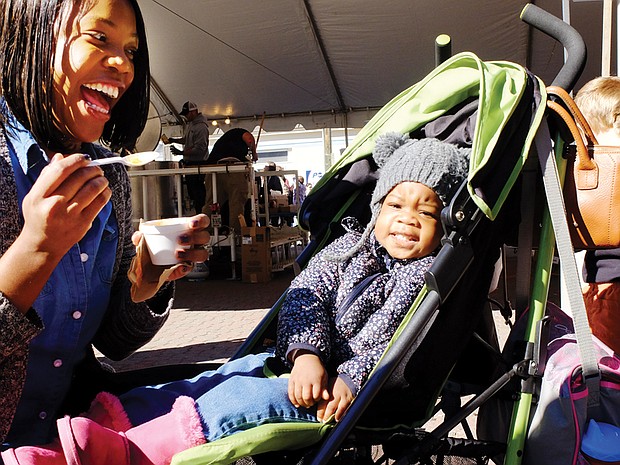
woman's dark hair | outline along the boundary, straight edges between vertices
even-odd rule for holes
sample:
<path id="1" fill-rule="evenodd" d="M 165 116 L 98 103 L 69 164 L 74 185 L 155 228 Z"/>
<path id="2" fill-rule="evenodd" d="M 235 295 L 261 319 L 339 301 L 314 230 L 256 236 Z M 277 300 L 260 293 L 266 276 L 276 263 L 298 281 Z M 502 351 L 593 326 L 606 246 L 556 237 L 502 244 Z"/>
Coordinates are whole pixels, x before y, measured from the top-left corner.
<path id="1" fill-rule="evenodd" d="M 37 142 L 48 149 L 62 152 L 67 150 L 66 138 L 54 122 L 52 109 L 53 89 L 53 69 L 55 49 L 60 25 L 64 25 L 73 15 L 83 16 L 97 0 L 0 0 L 0 68 L 1 74 L 0 91 L 12 113 L 33 135 Z M 134 148 L 136 140 L 143 130 L 148 117 L 150 84 L 149 61 L 144 21 L 136 0 L 127 0 L 135 12 L 139 46 L 134 58 L 134 81 L 112 110 L 110 119 L 104 127 L 101 141 L 116 151 L 124 148 L 130 150 Z"/>

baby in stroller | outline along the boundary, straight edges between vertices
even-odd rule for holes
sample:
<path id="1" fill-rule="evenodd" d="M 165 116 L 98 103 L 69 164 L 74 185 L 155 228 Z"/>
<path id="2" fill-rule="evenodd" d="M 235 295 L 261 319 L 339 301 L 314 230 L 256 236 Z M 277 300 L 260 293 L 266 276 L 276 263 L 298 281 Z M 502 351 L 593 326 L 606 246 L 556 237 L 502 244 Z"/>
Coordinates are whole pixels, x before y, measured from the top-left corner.
<path id="1" fill-rule="evenodd" d="M 399 134 L 386 134 L 378 139 L 372 156 L 381 170 L 371 200 L 371 220 L 364 230 L 353 218 L 344 222 L 346 233 L 319 252 L 291 285 L 279 313 L 276 351 L 250 355 L 228 362 L 216 371 L 207 371 L 191 379 L 133 389 L 118 398 L 101 392 L 85 416 L 73 418 L 66 417 L 58 421 L 59 440 L 45 446 L 10 449 L 1 453 L 5 464 L 72 463 L 107 464 L 166 464 L 180 451 L 263 424 L 278 422 L 323 422 L 340 420 L 382 355 L 390 340 L 424 284 L 424 274 L 430 268 L 443 236 L 440 215 L 467 176 L 470 151 L 435 139 L 414 140 Z"/>

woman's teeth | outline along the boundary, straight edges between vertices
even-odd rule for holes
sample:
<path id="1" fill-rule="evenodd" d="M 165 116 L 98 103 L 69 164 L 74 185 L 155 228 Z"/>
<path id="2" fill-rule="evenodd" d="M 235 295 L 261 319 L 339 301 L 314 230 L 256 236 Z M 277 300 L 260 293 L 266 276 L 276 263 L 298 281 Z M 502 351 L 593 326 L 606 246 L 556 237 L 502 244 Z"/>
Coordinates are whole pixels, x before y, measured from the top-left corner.
<path id="1" fill-rule="evenodd" d="M 95 110 L 106 115 L 109 114 L 109 110 L 108 110 L 90 102 L 86 101 L 86 105 Z"/>
<path id="2" fill-rule="evenodd" d="M 112 99 L 116 99 L 119 95 L 119 91 L 118 87 L 106 84 L 97 83 L 95 84 L 85 84 L 84 87 L 97 91 L 103 94 Z"/>

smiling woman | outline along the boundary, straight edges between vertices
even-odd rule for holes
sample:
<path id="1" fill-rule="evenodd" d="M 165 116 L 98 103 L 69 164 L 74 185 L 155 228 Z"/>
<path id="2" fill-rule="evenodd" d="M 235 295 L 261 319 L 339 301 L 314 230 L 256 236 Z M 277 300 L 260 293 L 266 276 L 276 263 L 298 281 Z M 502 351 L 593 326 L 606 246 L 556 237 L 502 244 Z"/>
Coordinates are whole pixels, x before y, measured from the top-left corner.
<path id="1" fill-rule="evenodd" d="M 80 142 L 92 142 L 100 138 L 115 150 L 123 148 L 131 149 L 146 123 L 149 103 L 149 58 L 143 20 L 135 0 L 111 0 L 107 1 L 85 0 L 81 2 L 61 1 L 45 1 L 17 6 L 8 0 L 3 0 L 8 6 L 4 14 L 6 21 L 2 31 L 4 48 L 0 52 L 2 59 L 2 93 L 13 113 L 21 121 L 29 121 L 31 131 L 37 140 L 46 142 L 50 150 L 67 150 L 67 130 L 72 120 L 82 113 L 77 107 L 83 93 L 97 96 L 92 102 L 107 103 L 102 107 L 110 112 L 102 132 Z M 50 125 L 49 108 L 54 109 L 55 123 Z M 63 24 L 59 29 L 59 38 L 54 37 L 54 27 Z M 72 110 L 67 119 L 65 105 Z M 44 90 L 53 88 L 57 94 Z M 125 95 L 121 100 L 116 92 Z M 52 50 L 49 44 L 56 44 Z"/>
<path id="2" fill-rule="evenodd" d="M 89 164 L 91 160 L 108 159 L 115 154 L 95 143 L 100 139 L 115 150 L 132 150 L 146 123 L 149 103 L 149 63 L 144 24 L 136 0 L 0 0 L 0 348 L 0 438 L 5 445 L 49 443 L 56 433 L 56 419 L 65 414 L 83 412 L 98 391 L 118 389 L 117 378 L 103 370 L 93 354 L 93 346 L 115 361 L 127 356 L 151 339 L 167 319 L 174 290 L 172 281 L 190 273 L 193 261 L 204 261 L 208 255 L 202 245 L 208 242 L 207 219 L 203 214 L 190 219 L 176 251 L 177 262 L 166 282 L 151 298 L 137 302 L 131 298 L 132 289 L 144 289 L 146 283 L 134 272 L 131 283 L 127 274 L 136 261 L 136 248 L 143 236 L 133 230 L 129 179 L 125 167 L 118 163 L 101 167 Z M 142 267 L 152 267 L 148 258 L 138 261 Z"/>
<path id="3" fill-rule="evenodd" d="M 59 118 L 62 132 L 69 137 L 69 141 L 77 150 L 83 141 L 92 142 L 98 139 L 103 132 L 104 126 L 110 119 L 113 108 L 134 80 L 134 57 L 139 49 L 139 41 L 134 10 L 126 0 L 107 0 L 96 2 L 84 15 L 74 13 L 69 16 L 70 27 L 62 28 L 56 44 L 54 64 L 54 90 L 58 98 L 53 101 L 54 112 Z"/>

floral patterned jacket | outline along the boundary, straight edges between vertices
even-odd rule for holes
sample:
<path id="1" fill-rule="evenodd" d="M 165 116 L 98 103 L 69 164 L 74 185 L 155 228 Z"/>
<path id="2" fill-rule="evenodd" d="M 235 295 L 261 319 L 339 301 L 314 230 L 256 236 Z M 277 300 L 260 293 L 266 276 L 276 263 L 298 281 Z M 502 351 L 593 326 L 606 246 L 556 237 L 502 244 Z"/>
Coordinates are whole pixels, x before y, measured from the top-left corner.
<path id="1" fill-rule="evenodd" d="M 127 171 L 119 164 L 103 167 L 112 192 L 113 207 L 118 223 L 118 247 L 113 273 L 113 286 L 106 316 L 93 342 L 97 349 L 110 358 L 116 360 L 126 357 L 152 339 L 167 319 L 172 303 L 174 287 L 171 283 L 162 287 L 157 295 L 147 302 L 135 303 L 130 299 L 130 284 L 127 273 L 136 248 L 130 240 L 133 233 L 130 184 Z M 25 381 L 29 342 L 43 330 L 43 324 L 33 308 L 24 317 L 0 291 L 0 439 L 4 439 L 10 427 Z M 4 254 L 20 233 L 23 223 L 19 213 L 17 190 L 10 157 L 4 133 L 0 129 L 0 254 Z M 105 157 L 113 155 L 102 147 L 93 146 L 98 157 Z"/>
<path id="2" fill-rule="evenodd" d="M 332 377 L 337 373 L 348 384 L 355 396 L 379 360 L 396 330 L 424 284 L 424 274 L 431 266 L 435 256 L 428 256 L 420 259 L 396 260 L 389 256 L 372 234 L 357 254 L 347 261 L 335 261 L 330 257 L 342 255 L 361 240 L 361 231 L 353 230 L 349 221 L 347 233 L 326 247 L 310 261 L 307 267 L 292 282 L 279 314 L 276 354 L 286 361 L 290 352 L 297 349 L 306 349 L 318 354 Z M 367 278 L 368 282 L 359 295 L 352 290 Z"/>

